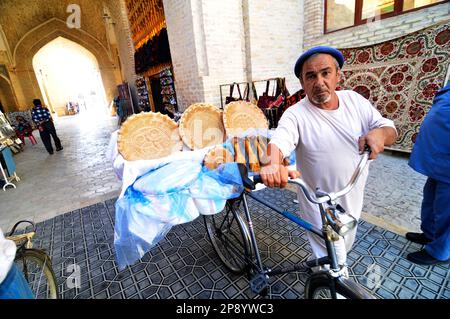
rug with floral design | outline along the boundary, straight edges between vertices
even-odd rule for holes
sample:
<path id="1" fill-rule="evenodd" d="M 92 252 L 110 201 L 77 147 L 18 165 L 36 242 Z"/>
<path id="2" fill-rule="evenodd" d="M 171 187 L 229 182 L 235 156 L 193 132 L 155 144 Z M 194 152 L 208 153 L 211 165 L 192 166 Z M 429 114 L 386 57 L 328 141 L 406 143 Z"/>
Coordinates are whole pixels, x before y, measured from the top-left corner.
<path id="1" fill-rule="evenodd" d="M 384 117 L 394 120 L 399 134 L 398 141 L 389 149 L 409 152 L 411 151 L 422 121 L 429 110 L 436 92 L 443 87 L 449 67 L 450 37 L 450 25 L 448 21 L 402 37 L 375 45 L 356 48 L 342 49 L 346 62 L 340 87 L 356 91 L 371 101 Z"/>

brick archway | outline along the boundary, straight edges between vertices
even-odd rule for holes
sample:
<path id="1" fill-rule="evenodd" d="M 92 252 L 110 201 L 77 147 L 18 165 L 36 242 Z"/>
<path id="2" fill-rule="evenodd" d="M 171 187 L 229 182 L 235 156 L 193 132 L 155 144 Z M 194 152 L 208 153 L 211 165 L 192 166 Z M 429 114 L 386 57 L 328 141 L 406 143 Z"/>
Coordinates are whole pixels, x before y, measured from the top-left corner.
<path id="1" fill-rule="evenodd" d="M 57 18 L 53 18 L 31 30 L 18 42 L 13 52 L 13 67 L 10 71 L 12 84 L 15 89 L 19 107 L 18 108 L 22 110 L 28 109 L 31 102 L 35 97 L 42 98 L 42 96 L 33 67 L 33 58 L 38 51 L 44 46 L 58 37 L 63 37 L 80 45 L 93 54 L 97 60 L 105 89 L 107 100 L 111 101 L 116 94 L 116 84 L 121 82 L 120 70 L 114 62 L 108 49 L 98 40 L 88 33 L 80 29 L 72 29 L 68 28 L 65 22 Z"/>

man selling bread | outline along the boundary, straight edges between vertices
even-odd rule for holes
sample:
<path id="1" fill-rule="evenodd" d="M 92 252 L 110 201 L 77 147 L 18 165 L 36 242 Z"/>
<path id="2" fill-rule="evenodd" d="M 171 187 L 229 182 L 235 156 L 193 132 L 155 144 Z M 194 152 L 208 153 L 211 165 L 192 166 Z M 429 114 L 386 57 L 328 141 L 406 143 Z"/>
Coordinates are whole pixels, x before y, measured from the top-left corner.
<path id="1" fill-rule="evenodd" d="M 384 150 L 384 146 L 393 144 L 398 136 L 393 121 L 382 117 L 369 101 L 354 91 L 335 91 L 340 80 L 344 57 L 340 51 L 332 47 L 320 46 L 306 51 L 296 61 L 294 71 L 306 93 L 307 97 L 291 107 L 284 113 L 272 138 L 268 148 L 269 163 L 262 167 L 261 176 L 265 186 L 285 188 L 288 178 L 287 168 L 281 164 L 283 159 L 287 157 L 295 150 L 298 170 L 302 173 L 302 178 L 312 187 L 319 187 L 322 191 L 331 192 L 341 190 L 350 179 L 358 163 L 365 144 L 371 148 L 370 159 L 374 159 Z M 359 220 L 363 204 L 363 195 L 368 173 L 366 168 L 351 192 L 336 201 L 355 218 Z M 300 211 L 303 218 L 320 229 L 322 225 L 321 217 L 317 205 L 310 203 L 300 191 L 299 195 Z M 351 249 L 355 239 L 356 227 L 344 237 L 334 243 L 340 266 L 345 264 L 347 252 Z M 308 232 L 308 237 L 315 258 L 325 257 L 327 253 L 323 240 L 316 235 Z M 299 172 L 292 172 L 290 177 L 297 177 Z"/>

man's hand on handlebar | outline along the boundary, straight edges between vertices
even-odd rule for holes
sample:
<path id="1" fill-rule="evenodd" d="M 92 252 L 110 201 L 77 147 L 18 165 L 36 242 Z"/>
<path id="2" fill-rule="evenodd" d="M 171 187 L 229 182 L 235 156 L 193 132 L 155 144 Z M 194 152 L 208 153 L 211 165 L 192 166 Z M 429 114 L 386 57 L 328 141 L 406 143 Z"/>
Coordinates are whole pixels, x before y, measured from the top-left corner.
<path id="1" fill-rule="evenodd" d="M 287 185 L 288 177 L 292 178 L 296 178 L 300 177 L 300 172 L 296 171 L 288 171 L 287 166 L 283 165 L 283 156 L 281 152 L 277 146 L 273 144 L 269 144 L 268 149 L 268 162 L 261 169 L 260 175 L 263 183 L 268 187 L 276 187 L 283 188 Z"/>
<path id="2" fill-rule="evenodd" d="M 296 171 L 288 171 L 287 167 L 281 164 L 269 164 L 271 165 L 264 166 L 261 170 L 260 175 L 263 183 L 268 187 L 276 187 L 283 188 L 287 185 L 288 177 L 294 179 L 300 177 L 300 172 Z"/>
<path id="3" fill-rule="evenodd" d="M 364 150 L 366 144 L 370 148 L 371 152 L 370 151 L 369 161 L 377 158 L 378 154 L 384 151 L 384 146 L 393 144 L 397 138 L 397 134 L 396 130 L 390 127 L 380 127 L 382 128 L 377 128 L 370 131 L 365 135 L 360 137 L 358 143 L 360 153 L 362 154 Z"/>

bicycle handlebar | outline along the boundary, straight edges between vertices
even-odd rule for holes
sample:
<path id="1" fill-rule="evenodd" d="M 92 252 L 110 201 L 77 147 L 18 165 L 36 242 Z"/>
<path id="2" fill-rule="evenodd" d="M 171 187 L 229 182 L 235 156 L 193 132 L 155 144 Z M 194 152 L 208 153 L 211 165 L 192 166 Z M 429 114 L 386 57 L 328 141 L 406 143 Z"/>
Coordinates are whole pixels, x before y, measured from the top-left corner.
<path id="1" fill-rule="evenodd" d="M 360 161 L 355 171 L 346 186 L 341 190 L 337 192 L 326 193 L 319 190 L 315 192 L 310 187 L 305 181 L 300 178 L 294 179 L 289 179 L 288 183 L 294 184 L 300 187 L 307 198 L 311 202 L 316 204 L 320 204 L 325 203 L 329 201 L 333 201 L 343 196 L 349 192 L 353 188 L 362 172 L 367 165 L 370 153 L 370 149 L 366 145 L 364 152 Z M 260 175 L 253 176 L 253 180 L 255 184 L 263 182 Z"/>
<path id="2" fill-rule="evenodd" d="M 7 236 L 13 236 L 15 233 L 18 226 L 23 223 L 27 223 L 31 225 L 32 227 L 32 231 L 35 232 L 36 230 L 36 226 L 34 222 L 27 220 L 21 220 L 14 225 L 12 229 Z"/>

